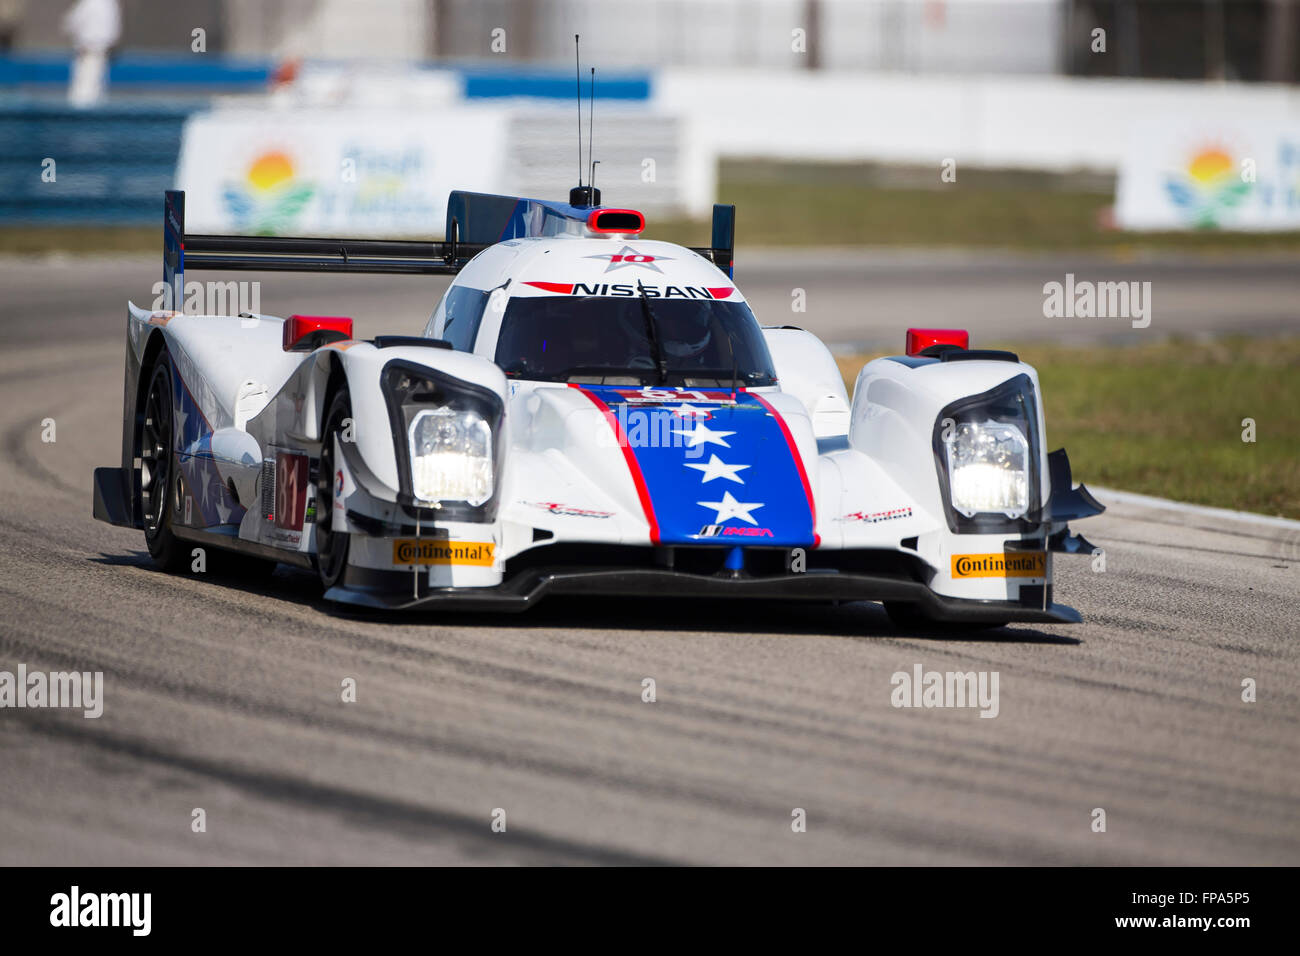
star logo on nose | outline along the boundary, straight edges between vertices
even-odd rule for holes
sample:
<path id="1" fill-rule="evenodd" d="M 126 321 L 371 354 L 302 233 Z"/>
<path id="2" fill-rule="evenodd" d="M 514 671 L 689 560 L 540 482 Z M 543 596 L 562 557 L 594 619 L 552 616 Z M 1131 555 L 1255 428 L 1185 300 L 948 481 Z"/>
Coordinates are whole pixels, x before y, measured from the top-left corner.
<path id="1" fill-rule="evenodd" d="M 728 490 L 723 496 L 721 501 L 715 502 L 697 502 L 698 505 L 716 511 L 715 524 L 720 524 L 731 518 L 737 518 L 752 525 L 757 525 L 756 519 L 752 516 L 751 512 L 765 506 L 763 503 L 744 503 L 737 501 Z"/>
<path id="2" fill-rule="evenodd" d="M 604 271 L 606 273 L 630 266 L 638 266 L 662 274 L 662 270 L 654 263 L 674 260 L 670 257 L 658 256 L 640 253 L 628 245 L 624 245 L 618 253 L 592 255 L 584 258 L 608 260 L 608 264 Z"/>
<path id="3" fill-rule="evenodd" d="M 672 414 L 676 417 L 696 419 L 708 419 L 712 418 L 712 412 L 705 409 L 696 408 L 685 403 L 672 409 Z"/>
<path id="4" fill-rule="evenodd" d="M 672 429 L 673 433 L 683 435 L 687 439 L 688 447 L 695 447 L 701 444 L 714 443 L 730 448 L 729 444 L 725 440 L 726 436 L 736 435 L 735 431 L 712 430 L 701 421 L 694 421 L 694 430 L 690 431 L 683 429 Z"/>
<path id="5" fill-rule="evenodd" d="M 703 472 L 702 483 L 706 483 L 715 479 L 720 478 L 743 484 L 744 480 L 737 476 L 737 471 L 749 468 L 749 465 L 731 465 L 723 462 L 713 453 L 707 463 L 688 463 L 684 466 Z"/>

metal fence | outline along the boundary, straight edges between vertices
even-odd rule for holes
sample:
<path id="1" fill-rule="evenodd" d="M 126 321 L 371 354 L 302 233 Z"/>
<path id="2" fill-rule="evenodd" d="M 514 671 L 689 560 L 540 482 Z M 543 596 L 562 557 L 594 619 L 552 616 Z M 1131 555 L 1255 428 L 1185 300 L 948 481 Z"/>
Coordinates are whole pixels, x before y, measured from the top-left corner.
<path id="1" fill-rule="evenodd" d="M 21 101 L 0 103 L 0 221 L 19 223 L 65 223 L 144 224 L 158 221 L 162 192 L 173 185 L 183 123 L 192 109 L 182 105 L 108 105 L 92 110 L 77 110 L 58 102 Z"/>

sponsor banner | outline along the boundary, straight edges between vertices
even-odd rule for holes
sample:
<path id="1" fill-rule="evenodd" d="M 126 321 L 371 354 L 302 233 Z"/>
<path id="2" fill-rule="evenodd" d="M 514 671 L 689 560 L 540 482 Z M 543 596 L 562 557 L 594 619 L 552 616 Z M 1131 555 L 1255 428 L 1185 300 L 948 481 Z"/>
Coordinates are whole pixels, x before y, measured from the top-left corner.
<path id="1" fill-rule="evenodd" d="M 468 542 L 443 539 L 398 539 L 393 541 L 393 564 L 398 565 L 461 565 L 490 567 L 493 563 L 495 546 L 493 542 Z"/>
<path id="2" fill-rule="evenodd" d="M 1300 125 L 1254 122 L 1199 122 L 1189 120 L 1175 125 L 1144 125 L 1133 135 L 1118 175 L 1115 217 L 1120 228 L 1139 230 L 1217 229 L 1252 231 L 1300 229 Z"/>
<path id="3" fill-rule="evenodd" d="M 959 555 L 953 555 L 951 561 L 953 579 L 963 579 L 987 577 L 1044 577 L 1046 573 L 1046 552 L 1017 552 Z"/>
<path id="4" fill-rule="evenodd" d="M 197 233 L 440 237 L 444 229 L 447 197 L 453 189 L 497 191 L 501 185 L 508 117 L 502 111 L 450 107 L 422 112 L 417 123 L 399 111 L 339 109 L 277 111 L 228 109 L 194 115 L 185 124 L 176 185 L 186 191 L 187 230 Z"/>

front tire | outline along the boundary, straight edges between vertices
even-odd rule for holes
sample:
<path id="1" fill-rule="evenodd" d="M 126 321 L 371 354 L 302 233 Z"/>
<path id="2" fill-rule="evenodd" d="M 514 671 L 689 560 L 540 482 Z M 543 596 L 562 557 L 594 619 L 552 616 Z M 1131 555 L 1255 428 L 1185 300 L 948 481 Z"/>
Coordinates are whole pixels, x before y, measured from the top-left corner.
<path id="1" fill-rule="evenodd" d="M 322 430 L 322 444 L 317 481 L 316 508 L 316 545 L 318 570 L 323 589 L 328 590 L 337 585 L 342 578 L 347 565 L 350 537 L 346 532 L 333 530 L 334 508 L 334 495 L 339 467 L 335 460 L 335 446 L 336 438 L 340 441 L 345 421 L 351 417 L 350 396 L 346 387 L 340 387 L 334 394 L 327 409 Z"/>
<path id="2" fill-rule="evenodd" d="M 140 437 L 141 461 L 141 499 L 146 545 L 153 561 L 160 569 L 175 573 L 186 565 L 186 553 L 172 530 L 173 519 L 179 508 L 179 476 L 174 451 L 173 383 L 170 356 L 164 347 L 151 367 Z"/>

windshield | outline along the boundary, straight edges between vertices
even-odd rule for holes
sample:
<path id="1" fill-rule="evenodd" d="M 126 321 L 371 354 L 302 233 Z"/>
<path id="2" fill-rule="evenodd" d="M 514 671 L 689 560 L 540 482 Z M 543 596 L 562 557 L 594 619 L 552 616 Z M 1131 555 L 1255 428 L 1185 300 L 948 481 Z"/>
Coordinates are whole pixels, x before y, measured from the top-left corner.
<path id="1" fill-rule="evenodd" d="M 730 385 L 734 379 L 739 386 L 762 386 L 776 384 L 772 363 L 758 323 L 746 304 L 703 300 L 592 296 L 512 297 L 503 318 L 494 359 L 508 376 L 543 381 L 627 384 Z"/>

